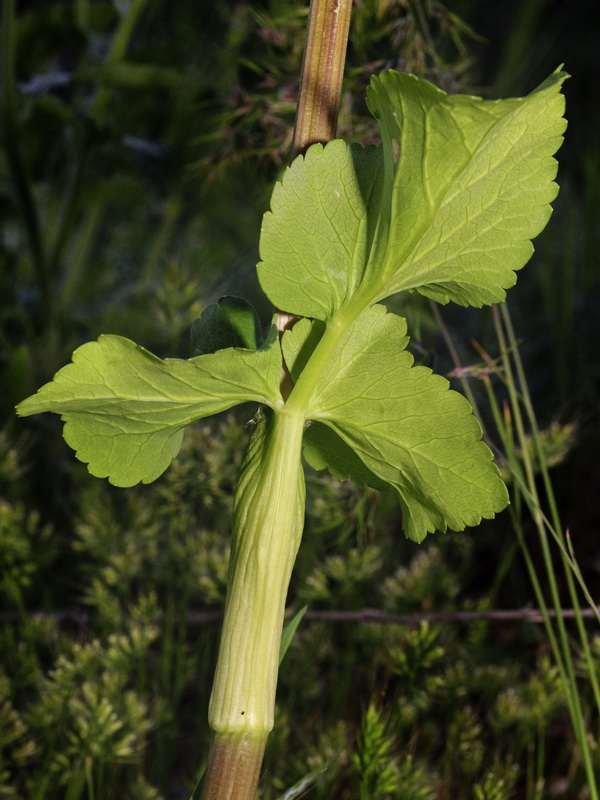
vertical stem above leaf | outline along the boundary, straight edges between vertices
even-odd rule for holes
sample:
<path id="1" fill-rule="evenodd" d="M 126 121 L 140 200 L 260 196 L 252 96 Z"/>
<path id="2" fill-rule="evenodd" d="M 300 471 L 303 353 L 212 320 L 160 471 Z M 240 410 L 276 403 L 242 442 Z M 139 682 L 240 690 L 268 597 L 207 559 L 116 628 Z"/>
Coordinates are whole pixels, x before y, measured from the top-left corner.
<path id="1" fill-rule="evenodd" d="M 304 152 L 309 145 L 316 142 L 325 143 L 335 138 L 352 5 L 352 0 L 311 0 L 306 46 L 303 61 L 301 84 L 293 146 L 294 157 Z"/>
<path id="2" fill-rule="evenodd" d="M 352 0 L 311 0 L 305 49 L 304 53 L 292 153 L 292 159 L 303 153 L 310 145 L 318 142 L 323 144 L 335 138 L 340 101 L 352 4 Z M 285 400 L 289 396 L 293 385 L 287 366 L 284 361 L 281 378 L 281 393 Z M 277 326 L 281 333 L 295 324 L 294 316 L 278 313 Z"/>

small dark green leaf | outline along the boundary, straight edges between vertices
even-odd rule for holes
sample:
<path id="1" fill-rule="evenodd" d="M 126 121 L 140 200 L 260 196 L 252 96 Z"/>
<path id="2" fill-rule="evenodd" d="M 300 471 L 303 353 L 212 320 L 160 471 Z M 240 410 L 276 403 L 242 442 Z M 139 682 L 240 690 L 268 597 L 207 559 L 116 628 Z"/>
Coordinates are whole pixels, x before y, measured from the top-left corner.
<path id="1" fill-rule="evenodd" d="M 219 350 L 231 347 L 238 347 L 252 350 L 256 350 L 260 345 L 262 337 L 260 322 L 254 309 L 246 300 L 233 296 L 224 296 L 215 304 L 208 307 L 192 325 L 191 330 L 191 347 L 193 356 L 215 353 Z"/>
<path id="2" fill-rule="evenodd" d="M 204 781 L 204 773 L 193 790 L 191 797 L 190 795 L 190 800 L 199 800 L 200 798 L 203 785 Z"/>
<path id="3" fill-rule="evenodd" d="M 286 653 L 300 623 L 306 612 L 308 607 L 303 607 L 283 629 L 280 647 L 279 660 L 279 664 L 281 664 Z"/>

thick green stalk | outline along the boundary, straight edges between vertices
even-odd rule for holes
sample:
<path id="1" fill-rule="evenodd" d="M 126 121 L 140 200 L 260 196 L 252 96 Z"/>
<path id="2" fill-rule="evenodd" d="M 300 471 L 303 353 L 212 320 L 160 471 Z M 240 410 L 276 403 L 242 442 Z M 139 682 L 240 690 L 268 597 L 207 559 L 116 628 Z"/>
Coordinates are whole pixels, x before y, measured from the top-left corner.
<path id="1" fill-rule="evenodd" d="M 301 537 L 304 518 L 304 479 L 300 461 L 302 436 L 305 420 L 302 412 L 289 413 L 285 407 L 263 419 L 254 434 L 240 480 L 234 504 L 234 527 L 228 591 L 220 649 L 209 710 L 209 722 L 216 734 L 211 750 L 202 796 L 206 800 L 251 800 L 255 795 L 265 743 L 273 724 L 279 653 L 288 585 Z"/>

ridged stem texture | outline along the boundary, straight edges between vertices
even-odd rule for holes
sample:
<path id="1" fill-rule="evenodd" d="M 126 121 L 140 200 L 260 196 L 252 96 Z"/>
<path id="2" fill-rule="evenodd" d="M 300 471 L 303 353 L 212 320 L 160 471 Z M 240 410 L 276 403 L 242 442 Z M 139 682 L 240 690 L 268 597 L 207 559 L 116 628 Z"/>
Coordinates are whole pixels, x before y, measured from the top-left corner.
<path id="1" fill-rule="evenodd" d="M 234 503 L 234 526 L 228 590 L 220 649 L 209 709 L 209 722 L 216 735 L 211 751 L 202 796 L 203 800 L 251 800 L 255 795 L 266 738 L 273 726 L 279 654 L 288 585 L 302 534 L 305 500 L 304 481 L 300 458 L 304 416 L 300 413 L 288 413 L 284 406 L 281 412 L 270 412 L 255 430 L 241 475 Z"/>
<path id="2" fill-rule="evenodd" d="M 338 115 L 352 5 L 352 0 L 312 0 L 310 8 L 307 38 L 303 62 L 301 84 L 293 146 L 293 156 L 304 152 L 309 145 L 317 142 L 325 143 L 336 137 Z"/>

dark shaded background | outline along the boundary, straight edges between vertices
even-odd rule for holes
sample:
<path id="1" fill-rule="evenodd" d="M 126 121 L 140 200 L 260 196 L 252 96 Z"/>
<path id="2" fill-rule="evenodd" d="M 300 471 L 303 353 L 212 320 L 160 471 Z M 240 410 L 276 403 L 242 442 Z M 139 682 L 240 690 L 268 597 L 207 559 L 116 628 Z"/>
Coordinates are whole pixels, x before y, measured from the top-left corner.
<path id="1" fill-rule="evenodd" d="M 48 380 L 80 344 L 106 332 L 128 336 L 161 356 L 187 357 L 190 323 L 224 292 L 249 297 L 266 325 L 272 312 L 255 279 L 258 235 L 273 183 L 289 159 L 307 7 L 289 0 L 238 1 L 138 0 L 122 8 L 140 9 L 122 55 L 114 50 L 125 16 L 110 3 L 3 2 L 0 190 L 0 508 L 21 508 L 53 533 L 35 540 L 36 580 L 27 590 L 22 612 L 85 609 L 94 574 L 90 557 L 73 551 L 74 529 L 91 518 L 104 536 L 102 511 L 114 503 L 125 531 L 129 521 L 141 519 L 148 494 L 135 495 L 131 508 L 113 487 L 97 487 L 61 439 L 61 421 L 52 415 L 16 420 L 13 406 Z M 371 74 L 389 66 L 417 73 L 448 91 L 465 91 L 491 98 L 528 93 L 562 62 L 572 77 L 565 85 L 569 125 L 559 157 L 559 193 L 548 229 L 535 242 L 536 252 L 508 297 L 541 427 L 573 423 L 576 436 L 564 438 L 553 477 L 563 523 L 571 529 L 580 564 L 595 597 L 598 587 L 600 516 L 600 360 L 600 96 L 599 32 L 592 2 L 449 0 L 445 7 L 434 0 L 363 1 L 355 3 L 339 134 L 356 141 L 373 141 L 378 131 L 366 112 L 364 93 Z M 197 481 L 191 472 L 189 451 L 159 488 L 165 518 L 186 504 L 168 494 L 180 490 L 192 514 L 223 528 L 244 433 L 233 423 L 229 435 L 215 422 L 214 432 L 195 434 L 194 445 L 204 458 Z M 318 500 L 319 484 L 312 500 L 313 527 L 300 554 L 299 574 L 321 554 L 314 529 L 335 546 L 371 535 L 373 524 L 365 497 L 345 487 L 326 501 L 349 503 L 331 525 Z M 504 516 L 484 527 L 473 545 L 472 568 L 460 576 L 467 597 L 479 597 L 494 586 L 511 528 Z M 415 358 L 445 374 L 452 366 L 427 303 L 412 296 L 399 301 L 409 321 Z M 440 309 L 465 364 L 480 362 L 473 340 L 495 357 L 498 351 L 488 310 Z M 532 598 L 523 567 L 516 565 L 496 598 L 500 606 L 528 604 Z M 175 758 L 189 784 L 195 748 L 181 737 Z M 172 563 L 156 579 L 161 592 L 180 583 Z M 511 628 L 494 646 L 520 653 L 521 641 Z M 398 528 L 397 511 L 384 499 L 385 532 Z M 336 629 L 332 673 L 348 657 Z M 374 601 L 368 580 L 351 594 L 354 603 Z M 447 544 L 449 571 L 459 570 L 463 551 Z M 371 657 L 366 644 L 354 647 L 357 673 Z M 328 683 L 340 698 L 350 677 Z M 20 650 L 9 634 L 1 642 L 7 654 Z M 40 659 L 45 669 L 54 663 L 50 644 Z M 85 628 L 73 623 L 73 638 L 86 640 Z M 31 687 L 24 683 L 15 692 L 23 699 Z M 189 686 L 175 698 L 185 706 Z M 9 593 L 6 609 L 13 614 L 16 606 Z M 209 496 L 195 485 L 210 484 Z M 525 530 L 533 526 L 523 511 Z"/>

